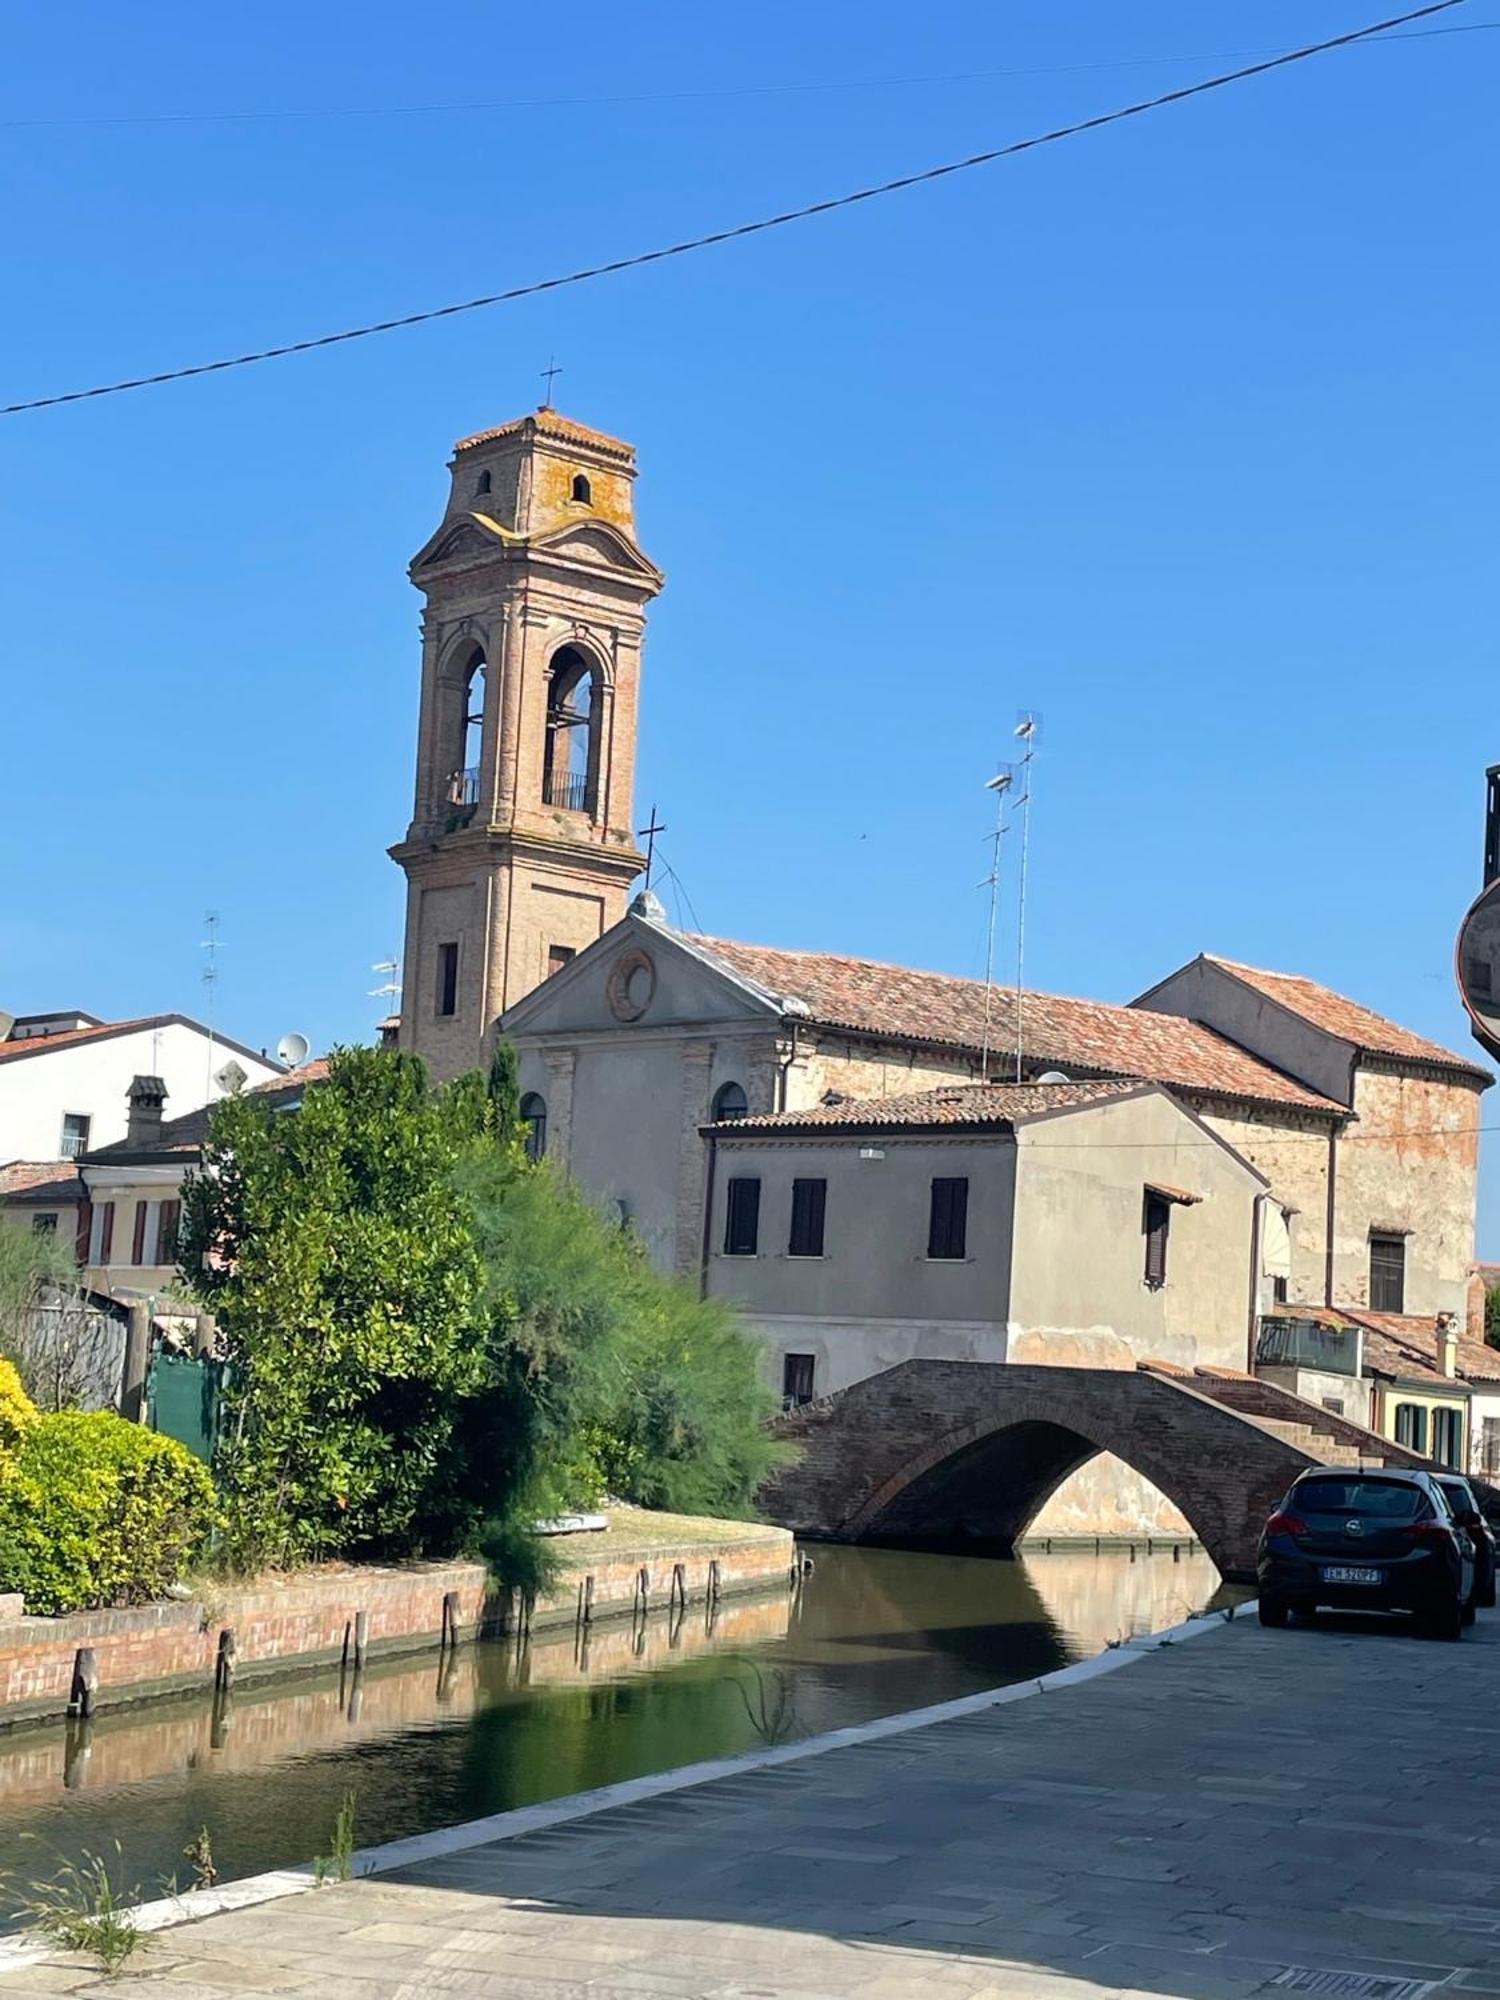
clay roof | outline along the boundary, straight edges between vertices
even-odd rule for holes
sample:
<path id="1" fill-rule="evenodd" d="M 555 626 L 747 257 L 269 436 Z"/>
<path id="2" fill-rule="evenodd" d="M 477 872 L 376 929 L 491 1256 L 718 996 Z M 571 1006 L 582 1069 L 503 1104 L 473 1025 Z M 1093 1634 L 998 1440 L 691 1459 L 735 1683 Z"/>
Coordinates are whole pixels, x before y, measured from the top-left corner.
<path id="1" fill-rule="evenodd" d="M 210 1032 L 204 1025 L 180 1013 L 166 1013 L 104 1023 L 47 1035 L 29 1036 L 0 1044 L 0 1064 L 46 1054 L 55 1050 L 174 1025 L 190 1028 L 206 1036 Z M 213 1039 L 227 1051 L 246 1056 L 274 1068 L 274 1059 L 216 1032 Z"/>
<path id="2" fill-rule="evenodd" d="M 913 1093 L 819 1105 L 800 1110 L 743 1117 L 716 1124 L 714 1132 L 824 1130 L 941 1126 L 1008 1128 L 1044 1113 L 1078 1109 L 1132 1095 L 1139 1086 L 1128 1082 L 1095 1080 L 1060 1084 L 989 1084 L 958 1085 Z"/>
<path id="3" fill-rule="evenodd" d="M 0 1168 L 0 1200 L 21 1199 L 29 1201 L 77 1201 L 83 1196 L 76 1163 L 70 1160 L 45 1162 L 16 1161 Z"/>
<path id="4" fill-rule="evenodd" d="M 519 435 L 530 425 L 541 435 L 592 446 L 613 453 L 633 455 L 633 447 L 627 442 L 577 422 L 545 405 L 532 412 L 458 440 L 453 449 L 461 451 L 506 437 Z"/>
<path id="5" fill-rule="evenodd" d="M 127 1138 L 97 1149 L 88 1155 L 89 1162 L 106 1165 L 164 1153 L 197 1153 L 208 1136 L 211 1106 L 203 1106 L 177 1118 L 164 1121 L 159 1140 L 148 1148 L 134 1147 Z M 245 1095 L 264 1096 L 274 1105 L 296 1105 L 306 1086 L 327 1076 L 328 1058 L 314 1058 L 296 1069 L 252 1087 Z"/>
<path id="6" fill-rule="evenodd" d="M 1362 1052 L 1456 1068 L 1491 1082 L 1490 1073 L 1477 1063 L 1403 1027 L 1355 1001 L 1305 977 L 1252 967 L 1210 953 L 1205 958 L 1258 992 L 1315 1025 L 1354 1044 Z"/>
<path id="7" fill-rule="evenodd" d="M 1384 1313 L 1345 1307 L 1336 1309 L 1345 1320 L 1354 1321 L 1365 1329 L 1364 1352 L 1365 1365 L 1382 1373 L 1400 1376 L 1432 1376 L 1445 1381 L 1438 1357 L 1438 1336 L 1435 1316 Z M 1456 1364 L 1460 1380 L 1500 1381 L 1500 1351 L 1467 1336 L 1460 1325 Z"/>
<path id="8" fill-rule="evenodd" d="M 1158 1082 L 1205 1094 L 1347 1116 L 1347 1108 L 1296 1081 L 1200 1023 L 1140 1008 L 1027 991 L 1022 1005 L 1026 1055 L 1045 1064 Z M 793 998 L 819 1023 L 900 1041 L 980 1051 L 985 1032 L 985 987 L 981 981 L 839 955 L 777 949 L 691 934 L 683 941 L 710 960 L 783 1002 Z M 993 1051 L 1015 1050 L 1017 999 L 1012 988 L 991 990 L 989 1045 Z"/>

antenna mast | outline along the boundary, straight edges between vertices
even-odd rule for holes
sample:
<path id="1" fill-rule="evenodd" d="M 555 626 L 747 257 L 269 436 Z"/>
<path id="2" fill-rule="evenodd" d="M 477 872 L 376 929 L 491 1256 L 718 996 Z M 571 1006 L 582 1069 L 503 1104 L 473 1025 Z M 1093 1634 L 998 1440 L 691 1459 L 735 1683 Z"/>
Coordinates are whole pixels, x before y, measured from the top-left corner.
<path id="1" fill-rule="evenodd" d="M 1006 795 L 1013 781 L 1013 769 L 1005 764 L 984 788 L 996 794 L 996 817 L 994 831 L 985 838 L 992 848 L 990 873 L 979 886 L 989 888 L 989 897 L 985 967 L 985 986 L 981 1062 L 981 1080 L 987 1081 L 992 1013 L 994 952 L 1000 880 L 1000 860 L 1004 826 L 1004 811 Z"/>
<path id="2" fill-rule="evenodd" d="M 1015 1081 L 1023 1081 L 1024 1020 L 1024 966 L 1026 903 L 1029 861 L 1031 810 L 1035 778 L 1034 761 L 1041 718 L 1035 711 L 1022 712 L 1013 734 L 1024 746 L 1019 768 L 1023 788 L 1018 802 L 1022 815 L 1022 833 L 1017 912 L 1016 1000 L 1015 1017 Z"/>
<path id="3" fill-rule="evenodd" d="M 216 959 L 221 946 L 218 927 L 220 920 L 218 911 L 205 912 L 204 923 L 208 935 L 200 941 L 200 946 L 207 954 L 201 978 L 206 990 L 205 1012 L 208 1035 L 206 1070 L 205 1103 L 212 1100 L 216 997 L 216 988 L 221 975 Z"/>
<path id="4" fill-rule="evenodd" d="M 378 1028 L 383 1029 L 384 1022 L 388 1015 L 393 1012 L 399 1015 L 402 995 L 401 962 L 399 955 L 393 953 L 389 958 L 372 963 L 371 970 L 382 976 L 381 983 L 369 990 L 369 997 L 375 997 L 389 1003 L 382 1011 Z"/>

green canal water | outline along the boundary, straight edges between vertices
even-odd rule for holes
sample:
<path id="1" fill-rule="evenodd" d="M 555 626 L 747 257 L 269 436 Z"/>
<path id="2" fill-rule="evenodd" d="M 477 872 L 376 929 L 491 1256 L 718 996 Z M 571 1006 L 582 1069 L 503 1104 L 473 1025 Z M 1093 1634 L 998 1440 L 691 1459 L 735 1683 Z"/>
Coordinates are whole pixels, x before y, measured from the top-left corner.
<path id="1" fill-rule="evenodd" d="M 326 1848 L 343 1795 L 356 1793 L 356 1840 L 361 1847 L 755 1746 L 761 1739 L 748 1710 L 787 1701 L 792 1734 L 807 1735 L 1025 1679 L 1097 1653 L 1117 1638 L 1163 1628 L 1228 1596 L 1203 1553 L 1042 1553 L 1004 1560 L 811 1545 L 814 1570 L 797 1592 L 723 1603 L 714 1619 L 699 1605 L 678 1616 L 537 1634 L 523 1651 L 512 1641 L 465 1646 L 445 1669 L 434 1652 L 377 1662 L 352 1685 L 333 1673 L 242 1686 L 225 1714 L 194 1696 L 103 1714 L 91 1724 L 0 1731 L 0 1881 L 52 1873 L 59 1857 L 122 1847 L 125 1882 L 151 1896 L 191 1876 L 182 1848 L 206 1825 L 222 1880 L 305 1861 Z M 14 1893 L 0 1888 L 0 1928 Z"/>

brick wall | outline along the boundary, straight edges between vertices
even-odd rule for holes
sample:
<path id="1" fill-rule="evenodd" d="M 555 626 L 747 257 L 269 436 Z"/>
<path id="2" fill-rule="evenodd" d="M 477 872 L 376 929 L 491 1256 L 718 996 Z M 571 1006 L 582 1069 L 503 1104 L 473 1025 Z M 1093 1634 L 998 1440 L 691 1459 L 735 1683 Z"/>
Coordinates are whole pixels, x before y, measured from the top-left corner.
<path id="1" fill-rule="evenodd" d="M 49 1618 L 0 1615 L 0 1725 L 62 1712 L 66 1706 L 78 1647 L 92 1648 L 98 1666 L 101 1705 L 212 1681 L 221 1631 L 235 1634 L 238 1676 L 244 1679 L 289 1663 L 307 1665 L 339 1659 L 357 1612 L 366 1612 L 372 1649 L 422 1645 L 438 1637 L 445 1593 L 457 1592 L 461 1633 L 503 1628 L 517 1613 L 510 1594 L 494 1592 L 482 1564 L 330 1567 L 225 1590 L 217 1597 Z M 648 1569 L 652 1603 L 665 1602 L 679 1561 L 689 1598 L 704 1598 L 711 1560 L 718 1560 L 724 1593 L 771 1588 L 785 1580 L 793 1553 L 789 1533 L 750 1523 L 729 1527 L 720 1541 L 642 1545 L 624 1541 L 606 1551 L 588 1537 L 566 1545 L 564 1575 L 533 1611 L 538 1625 L 573 1619 L 583 1578 L 592 1575 L 595 1616 L 626 1613 L 632 1608 L 640 1568 Z"/>

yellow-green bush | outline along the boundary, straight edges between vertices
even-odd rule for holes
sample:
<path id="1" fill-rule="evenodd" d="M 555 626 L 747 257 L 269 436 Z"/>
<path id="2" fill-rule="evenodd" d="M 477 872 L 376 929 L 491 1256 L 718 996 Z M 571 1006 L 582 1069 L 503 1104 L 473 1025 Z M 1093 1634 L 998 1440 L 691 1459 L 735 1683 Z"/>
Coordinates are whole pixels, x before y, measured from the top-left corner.
<path id="1" fill-rule="evenodd" d="M 36 1419 L 36 1410 L 26 1394 L 15 1366 L 4 1357 L 0 1355 L 0 1481 L 13 1469 L 16 1453 L 24 1433 Z"/>
<path id="2" fill-rule="evenodd" d="M 108 1412 L 43 1415 L 21 1426 L 18 1444 L 0 1471 L 0 1591 L 21 1591 L 31 1612 L 50 1613 L 148 1602 L 179 1580 L 218 1523 L 216 1496 L 207 1469 L 181 1445 Z"/>

